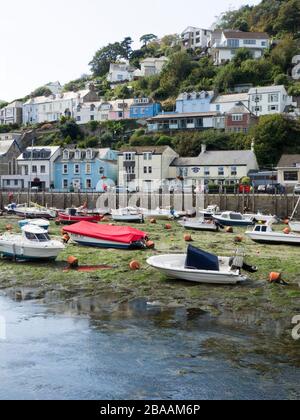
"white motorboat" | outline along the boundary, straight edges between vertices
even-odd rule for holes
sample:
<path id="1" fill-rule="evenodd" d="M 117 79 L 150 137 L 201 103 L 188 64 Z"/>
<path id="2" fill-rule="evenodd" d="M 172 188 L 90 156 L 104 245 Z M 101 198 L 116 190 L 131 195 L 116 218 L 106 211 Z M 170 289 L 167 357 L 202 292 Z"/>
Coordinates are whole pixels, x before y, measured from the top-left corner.
<path id="1" fill-rule="evenodd" d="M 128 208 L 123 208 L 116 210 L 112 210 L 112 218 L 114 221 L 121 222 L 142 223 L 144 222 L 144 218 L 143 213 L 140 212 L 139 209 L 132 207 L 126 207 Z"/>
<path id="2" fill-rule="evenodd" d="M 216 205 L 209 205 L 206 209 L 202 210 L 198 213 L 206 219 L 212 219 L 214 215 L 216 215 L 220 214 L 220 208 Z"/>
<path id="3" fill-rule="evenodd" d="M 294 221 L 290 221 L 289 225 L 291 230 L 294 232 L 299 233 L 300 233 L 300 221 L 296 221 L 292 220 Z"/>
<path id="4" fill-rule="evenodd" d="M 4 210 L 9 214 L 15 214 L 16 209 L 24 207 L 26 207 L 26 204 L 18 204 L 18 205 L 15 203 L 11 203 L 4 207 Z"/>
<path id="5" fill-rule="evenodd" d="M 219 231 L 219 225 L 212 220 L 205 219 L 203 218 L 198 218 L 200 219 L 185 220 L 179 221 L 179 224 L 183 227 L 188 230 L 203 231 L 210 231 L 215 232 Z"/>
<path id="6" fill-rule="evenodd" d="M 274 244 L 299 245 L 300 245 L 300 235 L 293 233 L 287 233 L 275 231 L 273 230 L 271 224 L 267 225 L 256 225 L 252 231 L 246 231 L 246 235 L 254 241 L 259 243 Z"/>
<path id="7" fill-rule="evenodd" d="M 267 223 L 277 223 L 278 221 L 278 219 L 276 215 L 265 215 L 259 211 L 256 213 L 252 213 L 244 214 L 244 217 L 255 220 L 256 222 Z"/>
<path id="8" fill-rule="evenodd" d="M 247 280 L 247 277 L 242 275 L 240 268 L 234 267 L 234 259 L 227 257 L 218 257 L 213 255 L 189 246 L 187 254 L 175 254 L 161 255 L 150 257 L 147 261 L 148 265 L 156 269 L 168 277 L 174 279 L 182 280 L 200 283 L 221 284 L 236 284 Z M 188 256 L 192 253 L 191 257 Z"/>
<path id="9" fill-rule="evenodd" d="M 31 225 L 36 226 L 47 231 L 48 231 L 50 224 L 51 223 L 47 220 L 43 219 L 27 219 L 17 222 L 21 229 L 22 228 L 27 225 Z"/>
<path id="10" fill-rule="evenodd" d="M 0 255 L 12 258 L 26 260 L 55 260 L 60 252 L 66 248 L 63 243 L 57 240 L 51 240 L 47 232 L 39 227 L 31 225 L 27 225 L 22 228 L 22 234 L 4 233 L 6 234 L 0 236 Z"/>
<path id="11" fill-rule="evenodd" d="M 146 218 L 153 218 L 159 220 L 171 220 L 178 219 L 180 216 L 176 210 L 157 208 L 153 210 L 149 209 L 140 209 L 145 219 Z"/>
<path id="12" fill-rule="evenodd" d="M 57 212 L 54 210 L 49 209 L 44 207 L 37 206 L 33 206 L 29 207 L 26 206 L 22 207 L 17 207 L 15 210 L 15 214 L 20 217 L 25 218 L 39 219 L 43 218 L 48 219 L 53 219 L 57 216 Z"/>
<path id="13" fill-rule="evenodd" d="M 250 225 L 254 225 L 255 223 L 253 217 L 248 217 L 244 216 L 240 213 L 238 213 L 227 211 L 229 212 L 224 212 L 219 216 L 215 215 L 214 217 L 213 215 L 214 220 L 216 221 L 223 226 L 232 226 L 247 227 Z"/>

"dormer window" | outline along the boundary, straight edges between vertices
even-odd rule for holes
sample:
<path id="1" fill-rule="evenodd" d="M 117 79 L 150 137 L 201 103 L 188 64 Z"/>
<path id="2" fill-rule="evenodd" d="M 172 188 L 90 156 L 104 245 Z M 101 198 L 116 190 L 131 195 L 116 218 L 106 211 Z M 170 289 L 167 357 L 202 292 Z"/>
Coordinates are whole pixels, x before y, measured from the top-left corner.
<path id="1" fill-rule="evenodd" d="M 77 108 L 77 112 L 80 112 L 81 110 L 81 105 L 78 105 Z"/>
<path id="2" fill-rule="evenodd" d="M 90 149 L 89 148 L 86 152 L 86 157 L 88 160 L 92 159 L 92 150 Z"/>
<path id="3" fill-rule="evenodd" d="M 69 151 L 68 150 L 64 150 L 63 153 L 63 159 L 65 160 L 69 160 Z"/>
<path id="4" fill-rule="evenodd" d="M 94 112 L 96 107 L 95 106 L 94 104 L 91 104 L 90 109 L 91 112 Z"/>
<path id="5" fill-rule="evenodd" d="M 76 150 L 75 153 L 75 158 L 76 160 L 80 160 L 81 158 L 81 151 L 80 150 Z"/>

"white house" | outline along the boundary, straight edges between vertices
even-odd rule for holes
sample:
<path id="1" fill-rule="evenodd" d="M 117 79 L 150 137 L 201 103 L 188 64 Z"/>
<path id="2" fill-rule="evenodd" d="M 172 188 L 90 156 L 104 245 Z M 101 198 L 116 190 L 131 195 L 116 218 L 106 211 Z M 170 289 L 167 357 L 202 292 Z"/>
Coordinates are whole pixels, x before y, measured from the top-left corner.
<path id="1" fill-rule="evenodd" d="M 190 158 L 178 158 L 173 161 L 170 168 L 170 177 L 174 178 L 181 177 L 191 182 L 196 186 L 197 181 L 205 184 L 214 183 L 218 185 L 231 184 L 236 184 L 241 178 L 245 177 L 253 170 L 258 170 L 258 163 L 254 151 L 250 150 L 236 151 L 237 150 L 225 151 L 207 151 L 205 145 L 202 145 L 202 151 L 198 157 Z"/>
<path id="2" fill-rule="evenodd" d="M 50 147 L 28 147 L 17 159 L 18 171 L 18 175 L 7 175 L 2 177 L 2 184 L 8 188 L 8 181 L 10 185 L 15 185 L 15 188 L 26 189 L 32 187 L 36 187 L 40 189 L 49 189 L 54 183 L 54 163 L 61 153 L 59 145 Z"/>
<path id="3" fill-rule="evenodd" d="M 257 59 L 261 57 L 266 49 L 269 48 L 270 42 L 269 37 L 266 33 L 256 32 L 244 32 L 236 30 L 227 30 L 222 32 L 221 39 L 216 41 L 212 46 L 212 51 L 213 60 L 215 65 L 221 65 L 233 59 L 235 55 L 239 48 L 247 48 L 252 54 L 253 58 Z"/>
<path id="4" fill-rule="evenodd" d="M 208 47 L 208 44 L 211 32 L 210 30 L 190 26 L 184 30 L 181 35 L 182 43 L 183 47 L 187 49 L 195 49 L 200 48 L 204 49 Z"/>
<path id="5" fill-rule="evenodd" d="M 118 156 L 118 179 L 119 185 L 134 189 L 137 188 L 144 191 L 151 191 L 158 188 L 162 185 L 163 181 L 169 179 L 169 168 L 174 159 L 178 157 L 178 154 L 168 146 L 148 146 L 146 147 L 130 147 L 122 149 Z"/>
<path id="6" fill-rule="evenodd" d="M 168 61 L 167 57 L 162 56 L 158 58 L 150 57 L 143 59 L 140 64 L 141 65 L 141 69 L 134 72 L 134 76 L 137 77 L 145 77 L 160 74 L 163 68 Z"/>
<path id="7" fill-rule="evenodd" d="M 131 66 L 130 67 L 129 61 L 126 60 L 125 62 L 115 63 L 111 63 L 110 66 L 109 72 L 107 76 L 107 81 L 112 84 L 117 83 L 121 83 L 127 81 L 132 81 L 134 77 L 134 73 L 136 69 Z"/>
<path id="8" fill-rule="evenodd" d="M 53 94 L 49 96 L 43 96 L 29 99 L 23 106 L 23 124 L 31 124 L 57 121 L 64 115 L 74 117 L 74 111 L 78 104 L 95 101 L 99 101 L 98 96 L 94 89 L 93 85 L 90 85 L 90 88 L 76 92 L 67 92 L 56 94 L 58 95 Z"/>
<path id="9" fill-rule="evenodd" d="M 290 95 L 289 97 L 284 85 L 278 86 L 256 87 L 249 90 L 249 107 L 252 113 L 258 116 L 270 114 L 277 114 L 281 113 L 288 112 L 290 107 L 297 107 L 297 103 L 293 103 L 293 99 Z"/>
<path id="10" fill-rule="evenodd" d="M 22 118 L 23 106 L 22 102 L 18 101 L 14 101 L 5 107 L 1 109 L 0 110 L 0 124 L 5 125 L 13 124 L 17 124 L 21 125 L 22 123 Z"/>
<path id="11" fill-rule="evenodd" d="M 210 108 L 211 112 L 217 112 L 223 114 L 228 113 L 232 108 L 236 106 L 236 104 L 242 103 L 244 106 L 249 107 L 249 100 L 248 93 L 241 93 L 237 94 L 233 94 L 219 95 L 213 99 L 210 105 Z"/>

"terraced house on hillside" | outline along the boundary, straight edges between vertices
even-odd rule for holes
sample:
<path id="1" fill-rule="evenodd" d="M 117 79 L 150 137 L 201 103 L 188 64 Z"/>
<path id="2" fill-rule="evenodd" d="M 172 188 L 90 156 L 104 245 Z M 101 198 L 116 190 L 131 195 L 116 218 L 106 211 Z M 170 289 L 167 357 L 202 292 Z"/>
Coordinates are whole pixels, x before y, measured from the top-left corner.
<path id="1" fill-rule="evenodd" d="M 54 186 L 56 190 L 71 191 L 81 191 L 86 190 L 91 191 L 104 192 L 110 187 L 114 186 L 117 180 L 117 153 L 109 148 L 101 149 L 78 149 L 74 147 L 69 147 L 64 149 L 59 157 L 55 162 L 54 167 Z"/>

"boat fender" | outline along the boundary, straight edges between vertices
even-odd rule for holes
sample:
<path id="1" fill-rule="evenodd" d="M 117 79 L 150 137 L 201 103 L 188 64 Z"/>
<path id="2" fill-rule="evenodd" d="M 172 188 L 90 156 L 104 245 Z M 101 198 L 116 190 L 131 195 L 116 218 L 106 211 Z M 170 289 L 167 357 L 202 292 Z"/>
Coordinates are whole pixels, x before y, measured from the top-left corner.
<path id="1" fill-rule="evenodd" d="M 184 236 L 184 240 L 187 242 L 192 242 L 193 240 L 191 235 L 189 234 L 185 234 Z"/>
<path id="2" fill-rule="evenodd" d="M 147 241 L 146 243 L 146 247 L 149 249 L 154 249 L 155 247 L 155 243 L 152 241 Z"/>
<path id="3" fill-rule="evenodd" d="M 290 223 L 289 219 L 286 219 L 282 222 L 286 225 L 289 225 L 289 221 Z"/>
<path id="4" fill-rule="evenodd" d="M 173 227 L 169 224 L 166 224 L 165 227 L 166 230 L 171 230 L 172 228 Z"/>
<path id="5" fill-rule="evenodd" d="M 282 274 L 277 272 L 271 272 L 268 279 L 269 283 L 274 284 L 288 285 L 289 284 L 282 279 Z"/>
<path id="6" fill-rule="evenodd" d="M 289 235 L 291 232 L 292 231 L 288 228 L 285 228 L 283 231 L 284 234 Z"/>

